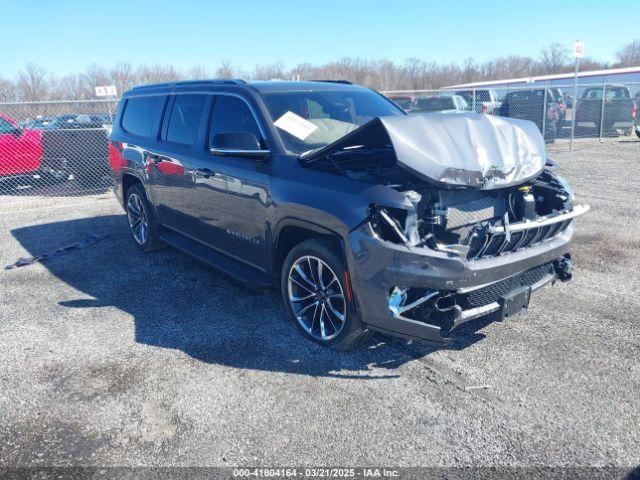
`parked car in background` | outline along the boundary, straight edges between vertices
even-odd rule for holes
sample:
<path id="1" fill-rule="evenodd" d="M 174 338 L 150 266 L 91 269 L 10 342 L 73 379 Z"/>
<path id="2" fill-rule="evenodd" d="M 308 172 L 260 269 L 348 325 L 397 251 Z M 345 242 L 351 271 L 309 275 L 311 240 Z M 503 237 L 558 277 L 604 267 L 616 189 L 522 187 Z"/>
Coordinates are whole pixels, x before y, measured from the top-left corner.
<path id="1" fill-rule="evenodd" d="M 571 277 L 570 241 L 573 234 L 572 220 L 589 209 L 575 204 L 572 190 L 555 170 L 547 168 L 544 141 L 532 123 L 472 113 L 408 115 L 393 102 L 374 91 L 344 82 L 246 82 L 239 80 L 213 80 L 152 85 L 134 88 L 123 95 L 110 140 L 110 161 L 116 177 L 115 194 L 123 206 L 131 240 L 143 252 L 169 244 L 248 284 L 279 287 L 292 324 L 303 336 L 322 345 L 347 350 L 360 344 L 373 331 L 445 344 L 451 341 L 450 332 L 466 321 L 491 314 L 507 319 L 528 307 L 532 291 Z"/>
<path id="2" fill-rule="evenodd" d="M 42 161 L 43 168 L 56 173 L 58 178 L 67 178 L 71 176 L 76 180 L 86 186 L 93 186 L 98 184 L 100 179 L 110 172 L 108 160 L 109 154 L 107 137 L 111 131 L 111 119 L 108 114 L 80 114 L 78 115 L 62 115 L 56 118 L 42 133 L 43 156 Z"/>
<path id="3" fill-rule="evenodd" d="M 478 113 L 483 113 L 492 114 L 497 113 L 502 103 L 500 100 L 498 95 L 495 90 L 489 89 L 478 89 L 474 90 L 458 90 L 454 93 L 463 97 L 472 110 Z"/>
<path id="4" fill-rule="evenodd" d="M 469 106 L 462 96 L 456 95 L 444 95 L 446 96 L 428 97 L 419 97 L 415 98 L 410 108 L 409 113 L 415 113 L 442 112 L 452 112 L 471 111 Z"/>
<path id="5" fill-rule="evenodd" d="M 564 126 L 566 122 L 566 118 L 568 106 L 567 101 L 563 92 L 560 88 L 548 88 L 553 94 L 555 98 L 558 109 L 559 119 L 557 125 L 557 132 L 559 133 Z"/>
<path id="6" fill-rule="evenodd" d="M 634 124 L 634 118 L 637 112 L 636 102 L 632 98 L 628 87 L 624 85 L 607 84 L 604 88 L 600 86 L 589 87 L 585 89 L 577 102 L 576 109 L 576 125 L 580 127 L 594 128 L 608 135 L 615 134 L 620 129 L 625 134 L 631 134 Z"/>
<path id="7" fill-rule="evenodd" d="M 411 107 L 413 101 L 413 97 L 409 96 L 401 96 L 395 95 L 393 96 L 389 96 L 388 98 L 395 102 L 400 107 L 407 112 Z"/>
<path id="8" fill-rule="evenodd" d="M 34 119 L 27 120 L 22 122 L 20 122 L 20 126 L 27 129 L 36 130 L 44 130 L 48 128 L 51 123 L 56 117 L 50 116 L 41 116 Z"/>
<path id="9" fill-rule="evenodd" d="M 566 101 L 567 108 L 572 109 L 573 107 L 574 102 L 573 95 L 570 93 L 564 93 L 565 103 Z"/>
<path id="10" fill-rule="evenodd" d="M 551 89 L 546 89 L 546 98 L 545 95 L 545 89 L 531 89 L 529 90 L 517 90 L 507 93 L 498 112 L 500 116 L 528 120 L 534 122 L 538 128 L 543 134 L 545 141 L 550 142 L 555 141 L 560 116 L 557 101 Z"/>
<path id="11" fill-rule="evenodd" d="M 77 129 L 100 128 L 105 128 L 106 125 L 109 125 L 113 122 L 108 114 L 66 114 L 55 117 L 47 126 L 46 130 L 63 129 Z"/>
<path id="12" fill-rule="evenodd" d="M 21 175 L 35 174 L 41 168 L 42 147 L 40 131 L 21 127 L 12 119 L 0 113 L 0 180 L 5 180 L 10 177 Z"/>

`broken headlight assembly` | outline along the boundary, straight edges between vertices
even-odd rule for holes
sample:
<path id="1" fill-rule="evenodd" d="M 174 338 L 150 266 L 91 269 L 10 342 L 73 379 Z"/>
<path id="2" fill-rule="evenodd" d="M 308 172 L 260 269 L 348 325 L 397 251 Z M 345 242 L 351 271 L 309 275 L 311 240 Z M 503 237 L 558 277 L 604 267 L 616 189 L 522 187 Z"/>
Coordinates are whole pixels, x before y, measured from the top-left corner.
<path id="1" fill-rule="evenodd" d="M 377 205 L 370 205 L 369 212 L 369 220 L 372 230 L 380 239 L 394 243 L 415 246 L 423 243 L 419 233 L 419 224 L 421 221 L 418 217 L 418 207 L 423 197 L 418 193 L 414 191 L 403 192 L 414 208 L 409 209 L 402 209 Z"/>

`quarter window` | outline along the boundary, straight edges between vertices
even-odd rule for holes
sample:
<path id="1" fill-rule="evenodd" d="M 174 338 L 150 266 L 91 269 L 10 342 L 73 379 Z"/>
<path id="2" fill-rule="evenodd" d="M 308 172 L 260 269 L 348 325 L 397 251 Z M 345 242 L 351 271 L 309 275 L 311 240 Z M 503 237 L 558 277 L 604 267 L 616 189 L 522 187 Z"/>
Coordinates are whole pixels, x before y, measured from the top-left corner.
<path id="1" fill-rule="evenodd" d="M 205 101 L 205 95 L 178 95 L 174 103 L 169 121 L 167 132 L 167 141 L 192 146 L 195 142 L 202 113 Z"/>
<path id="2" fill-rule="evenodd" d="M 163 108 L 166 98 L 165 96 L 149 96 L 145 97 L 137 97 L 128 99 L 126 104 L 121 123 L 122 127 L 126 132 L 143 137 L 147 137 L 151 136 L 152 131 Z"/>
<path id="3" fill-rule="evenodd" d="M 260 130 L 252 113 L 246 102 L 237 97 L 226 95 L 218 95 L 215 101 L 211 127 L 209 138 L 209 143 L 212 148 L 216 146 L 213 142 L 214 136 L 219 133 L 240 132 L 248 132 L 254 134 L 259 141 L 262 137 Z"/>

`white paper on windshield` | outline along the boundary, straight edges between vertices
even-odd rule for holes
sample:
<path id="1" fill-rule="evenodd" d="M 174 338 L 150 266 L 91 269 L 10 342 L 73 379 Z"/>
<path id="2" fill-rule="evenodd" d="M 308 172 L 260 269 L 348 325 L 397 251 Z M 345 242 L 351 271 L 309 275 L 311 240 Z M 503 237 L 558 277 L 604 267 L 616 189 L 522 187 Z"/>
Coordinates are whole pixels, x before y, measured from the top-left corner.
<path id="1" fill-rule="evenodd" d="M 291 111 L 288 111 L 274 122 L 275 126 L 289 133 L 299 139 L 304 140 L 319 127 L 310 122 Z"/>

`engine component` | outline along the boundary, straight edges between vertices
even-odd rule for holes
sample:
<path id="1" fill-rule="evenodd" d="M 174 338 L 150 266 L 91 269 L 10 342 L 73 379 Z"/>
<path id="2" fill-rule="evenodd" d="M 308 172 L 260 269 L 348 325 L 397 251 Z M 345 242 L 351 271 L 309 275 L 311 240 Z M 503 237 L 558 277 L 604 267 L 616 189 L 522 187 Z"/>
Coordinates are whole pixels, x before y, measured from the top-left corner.
<path id="1" fill-rule="evenodd" d="M 497 218 L 503 217 L 506 211 L 505 200 L 500 197 L 488 195 L 478 199 L 452 205 L 446 208 L 446 228 L 450 230 L 458 228 L 462 226 L 470 225 Z"/>
<path id="2" fill-rule="evenodd" d="M 531 187 L 520 187 L 517 191 L 521 194 L 515 197 L 516 209 L 516 219 L 533 220 L 537 218 L 536 209 L 536 200 L 534 196 L 531 192 Z"/>

